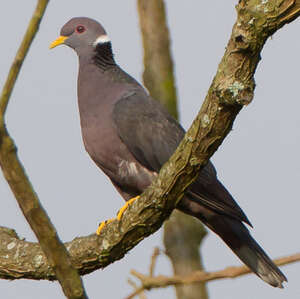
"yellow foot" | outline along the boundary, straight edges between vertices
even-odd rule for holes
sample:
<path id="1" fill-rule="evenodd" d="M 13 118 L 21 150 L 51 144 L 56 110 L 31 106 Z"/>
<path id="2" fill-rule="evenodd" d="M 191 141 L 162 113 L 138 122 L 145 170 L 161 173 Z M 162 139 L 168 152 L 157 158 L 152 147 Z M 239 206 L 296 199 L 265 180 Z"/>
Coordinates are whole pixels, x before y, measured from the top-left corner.
<path id="1" fill-rule="evenodd" d="M 126 202 L 124 206 L 120 209 L 117 215 L 117 220 L 120 221 L 122 217 L 123 214 L 128 207 L 129 206 L 137 199 L 141 196 L 137 196 L 133 198 L 132 198 Z"/>
<path id="2" fill-rule="evenodd" d="M 96 232 L 97 235 L 100 235 L 102 230 L 106 225 L 110 223 L 116 219 L 119 221 L 121 220 L 123 214 L 128 207 L 130 205 L 137 199 L 141 196 L 137 196 L 133 198 L 132 198 L 126 202 L 124 206 L 120 209 L 117 215 L 117 218 L 110 219 L 105 221 L 101 222 Z"/>
<path id="3" fill-rule="evenodd" d="M 114 219 L 110 219 L 105 221 L 102 221 L 98 227 L 97 231 L 96 232 L 97 235 L 100 235 L 103 228 L 108 224 L 115 220 L 115 217 Z"/>

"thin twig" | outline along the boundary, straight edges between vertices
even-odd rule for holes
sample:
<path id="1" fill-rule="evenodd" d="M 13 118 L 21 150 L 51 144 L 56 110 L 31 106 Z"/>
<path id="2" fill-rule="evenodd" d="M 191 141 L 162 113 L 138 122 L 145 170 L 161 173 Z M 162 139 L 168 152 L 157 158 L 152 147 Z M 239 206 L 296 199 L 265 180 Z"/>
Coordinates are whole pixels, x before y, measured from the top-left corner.
<path id="1" fill-rule="evenodd" d="M 143 292 L 144 292 L 145 288 L 143 287 L 139 287 L 141 288 L 136 289 L 133 293 L 126 297 L 125 299 L 131 299 Z"/>
<path id="2" fill-rule="evenodd" d="M 153 277 L 156 264 L 157 259 L 160 253 L 160 249 L 157 247 L 155 247 L 153 253 L 151 257 L 151 261 L 150 265 L 149 276 Z"/>
<path id="3" fill-rule="evenodd" d="M 4 86 L 0 98 L 0 111 L 1 115 L 4 115 L 6 109 L 9 101 L 10 96 L 14 87 L 15 83 L 21 68 L 24 60 L 28 52 L 30 46 L 39 28 L 39 25 L 49 2 L 49 0 L 39 0 L 36 7 L 35 11 L 29 23 L 28 27 L 21 44 L 18 50 L 12 65 L 9 72 Z"/>
<path id="4" fill-rule="evenodd" d="M 167 276 L 161 275 L 154 277 L 142 274 L 134 270 L 131 271 L 131 274 L 139 279 L 141 283 L 141 285 L 136 291 L 125 299 L 131 299 L 135 296 L 139 294 L 138 291 L 141 292 L 144 290 L 150 290 L 154 288 L 164 288 L 173 285 L 179 285 L 196 283 L 203 282 L 207 282 L 221 279 L 230 278 L 236 278 L 250 273 L 254 274 L 245 266 L 240 266 L 238 267 L 234 266 L 232 267 L 228 267 L 224 269 L 219 271 L 209 272 L 197 271 L 185 276 L 173 276 L 169 277 Z M 289 264 L 300 261 L 300 253 L 299 253 L 273 260 L 276 265 L 281 266 Z"/>
<path id="5" fill-rule="evenodd" d="M 135 289 L 135 292 L 130 296 L 125 298 L 125 299 L 129 299 L 134 297 L 137 295 L 139 295 L 140 299 L 146 299 L 146 296 L 143 289 L 142 291 L 141 288 L 139 288 L 135 282 L 130 279 L 128 279 L 128 283 Z M 132 296 L 133 294 L 133 297 L 131 297 Z"/>
<path id="6" fill-rule="evenodd" d="M 149 276 L 152 277 L 153 277 L 155 267 L 157 259 L 160 253 L 160 249 L 157 247 L 155 247 L 152 254 L 151 259 L 151 261 L 149 269 Z M 136 283 L 134 282 L 130 279 L 128 279 L 128 282 L 135 290 L 132 294 L 125 298 L 126 299 L 134 298 L 137 295 L 142 295 L 145 299 L 145 294 L 143 294 L 144 287 L 137 287 Z"/>
<path id="7" fill-rule="evenodd" d="M 4 175 L 10 186 L 24 215 L 38 239 L 42 249 L 46 256 L 58 279 L 67 298 L 87 298 L 79 274 L 72 265 L 70 257 L 65 247 L 58 237 L 55 229 L 45 211 L 41 205 L 37 196 L 33 188 L 17 155 L 16 147 L 6 128 L 4 117 L 11 94 L 22 65 L 31 44 L 37 32 L 49 0 L 39 0 L 36 7 L 25 34 L 11 67 L 0 98 L 0 162 Z"/>

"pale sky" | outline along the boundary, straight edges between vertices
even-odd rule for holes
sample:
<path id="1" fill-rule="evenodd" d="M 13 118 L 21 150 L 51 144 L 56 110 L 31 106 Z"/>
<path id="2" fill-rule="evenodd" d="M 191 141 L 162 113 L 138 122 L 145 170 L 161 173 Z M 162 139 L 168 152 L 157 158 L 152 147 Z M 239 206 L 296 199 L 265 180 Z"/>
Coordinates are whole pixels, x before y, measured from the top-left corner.
<path id="1" fill-rule="evenodd" d="M 141 41 L 139 33 L 135 0 L 119 1 L 114 0 L 66 1 L 50 1 L 44 18 L 19 77 L 8 108 L 7 126 L 18 147 L 20 157 L 43 205 L 46 209 L 62 240 L 68 241 L 78 236 L 87 235 L 95 231 L 99 222 L 114 216 L 124 202 L 108 180 L 94 164 L 84 150 L 81 138 L 77 105 L 76 87 L 78 63 L 76 54 L 67 47 L 59 47 L 49 52 L 49 43 L 57 37 L 63 24 L 75 16 L 87 16 L 98 20 L 104 25 L 112 41 L 116 59 L 125 70 L 140 81 L 143 69 Z M 254 225 L 252 235 L 273 258 L 300 252 L 298 229 L 300 225 L 298 189 L 300 169 L 298 154 L 300 149 L 299 84 L 299 20 L 278 31 L 268 42 L 262 53 L 262 58 L 255 76 L 257 86 L 253 102 L 240 113 L 230 134 L 213 158 L 220 179 L 230 191 Z M 181 121 L 184 127 L 188 128 L 200 107 L 222 56 L 236 16 L 234 6 L 239 1 L 196 1 L 175 1 L 167 0 L 168 20 L 171 29 L 172 45 L 178 90 Z M 162 247 L 162 229 L 154 235 L 143 241 L 120 261 L 84 277 L 84 282 L 89 298 L 125 298 L 132 290 L 127 281 L 131 268 L 147 274 L 152 251 L 155 246 Z M 210 298 L 235 299 L 271 298 L 276 299 L 292 299 L 300 297 L 299 273 L 300 267 L 300 263 L 282 267 L 289 281 L 284 290 L 272 288 L 253 275 L 233 280 L 222 280 L 208 284 Z M 35 0 L 19 1 L 5 1 L 0 12 L 0 23 L 2 35 L 0 63 L 0 81 L 2 86 L 12 61 L 36 4 Z M 57 282 L 21 280 L 10 281 L 0 280 L 1 298 L 10 299 L 65 298 Z M 24 218 L 2 175 L 0 179 L 0 195 L 2 202 L 0 213 L 1 225 L 14 228 L 20 236 L 30 241 L 36 240 Z M 210 233 L 201 249 L 206 270 L 216 270 L 233 265 L 240 265 L 239 261 L 219 238 Z M 174 292 L 171 288 L 148 292 L 147 299 L 174 298 Z M 167 258 L 163 255 L 158 261 L 156 273 L 171 275 L 171 267 Z"/>

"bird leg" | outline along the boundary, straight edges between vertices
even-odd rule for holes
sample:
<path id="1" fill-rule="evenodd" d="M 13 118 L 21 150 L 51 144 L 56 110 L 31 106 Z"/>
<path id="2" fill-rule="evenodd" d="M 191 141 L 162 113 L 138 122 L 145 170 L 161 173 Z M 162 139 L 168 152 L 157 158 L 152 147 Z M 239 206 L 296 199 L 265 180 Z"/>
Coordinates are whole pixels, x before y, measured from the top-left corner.
<path id="1" fill-rule="evenodd" d="M 97 235 L 100 235 L 103 228 L 108 224 L 117 219 L 119 221 L 121 220 L 122 216 L 125 211 L 134 201 L 140 197 L 141 196 L 136 196 L 136 197 L 129 199 L 125 204 L 119 211 L 117 215 L 117 218 L 113 218 L 105 221 L 102 221 L 98 227 L 97 231 L 96 232 Z"/>
<path id="2" fill-rule="evenodd" d="M 132 198 L 127 201 L 126 202 L 124 206 L 120 209 L 117 215 L 117 220 L 120 221 L 122 217 L 122 216 L 125 211 L 134 201 L 140 197 L 141 196 L 137 196 L 133 198 Z"/>

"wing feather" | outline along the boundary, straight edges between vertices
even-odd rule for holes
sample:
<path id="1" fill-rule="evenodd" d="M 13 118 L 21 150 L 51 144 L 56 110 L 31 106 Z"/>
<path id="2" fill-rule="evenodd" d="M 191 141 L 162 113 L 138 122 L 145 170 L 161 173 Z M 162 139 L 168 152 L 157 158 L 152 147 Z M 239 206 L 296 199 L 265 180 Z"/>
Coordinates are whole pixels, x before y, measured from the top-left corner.
<path id="1" fill-rule="evenodd" d="M 170 157 L 174 152 L 184 136 L 185 132 L 178 122 L 156 101 L 143 92 L 136 91 L 120 99 L 115 105 L 113 111 L 113 117 L 119 136 L 139 163 L 151 171 L 159 172 L 162 166 Z M 201 171 L 198 178 L 188 191 L 187 195 L 190 199 L 214 210 L 219 213 L 228 215 L 251 225 L 248 219 L 241 209 L 223 185 L 218 181 L 215 168 L 210 161 Z"/>

